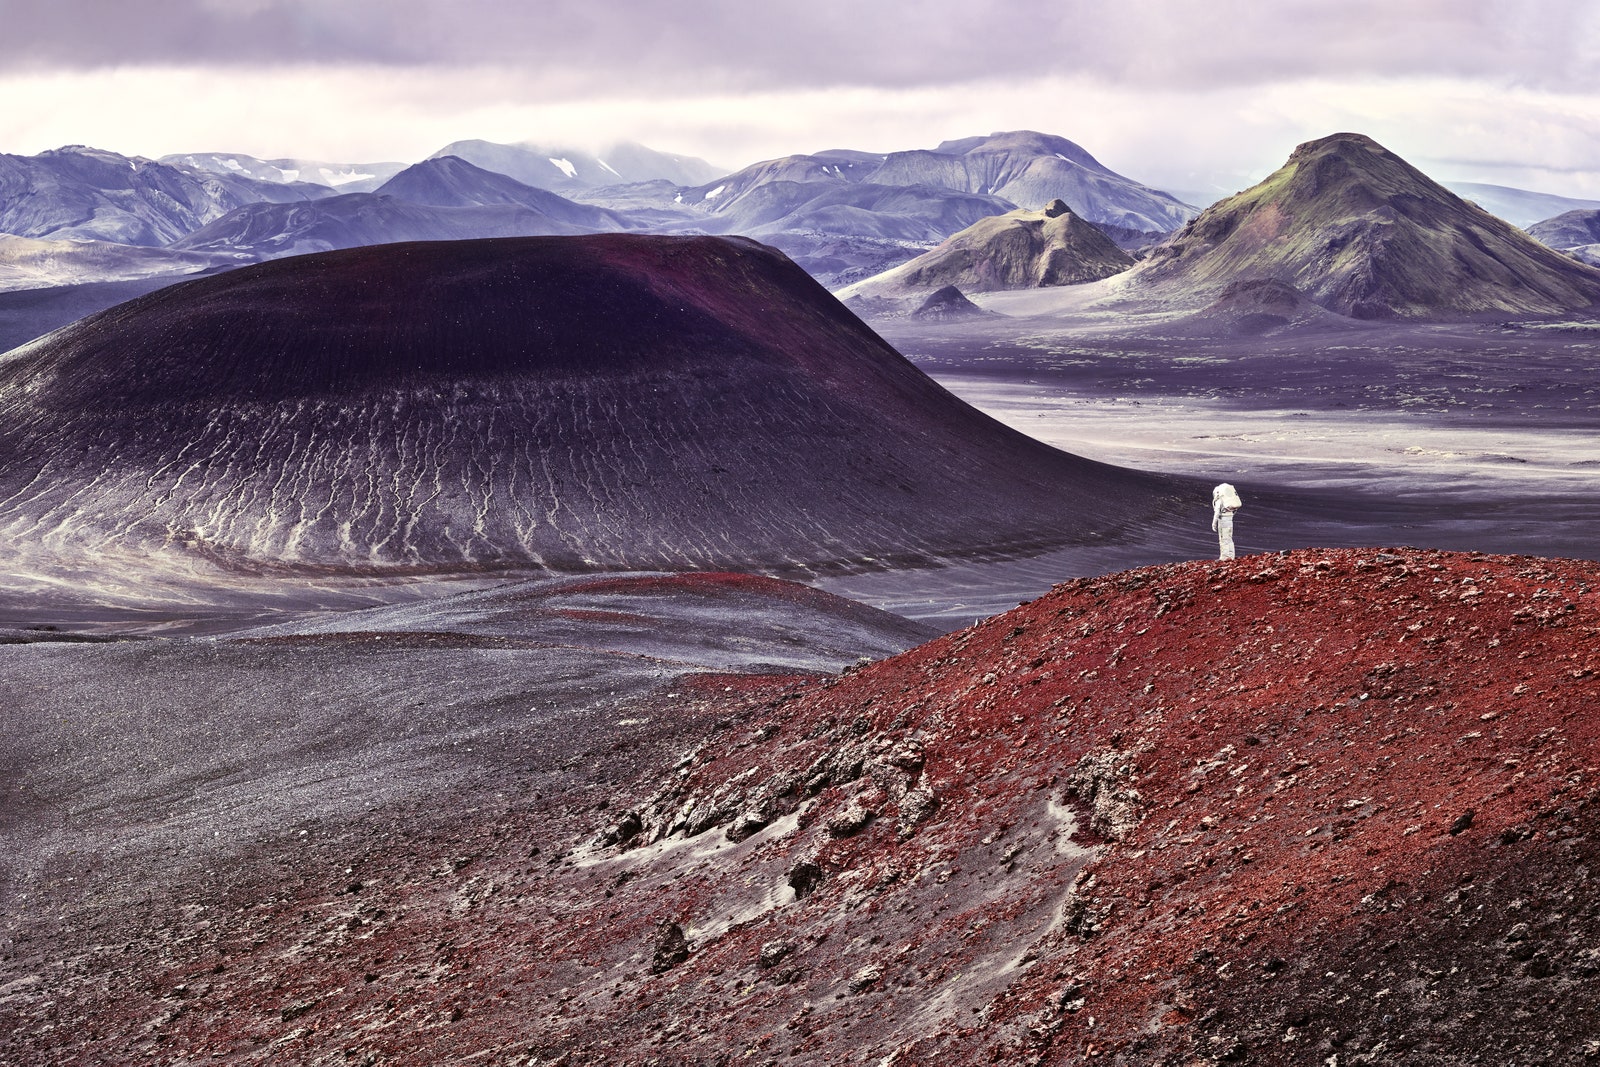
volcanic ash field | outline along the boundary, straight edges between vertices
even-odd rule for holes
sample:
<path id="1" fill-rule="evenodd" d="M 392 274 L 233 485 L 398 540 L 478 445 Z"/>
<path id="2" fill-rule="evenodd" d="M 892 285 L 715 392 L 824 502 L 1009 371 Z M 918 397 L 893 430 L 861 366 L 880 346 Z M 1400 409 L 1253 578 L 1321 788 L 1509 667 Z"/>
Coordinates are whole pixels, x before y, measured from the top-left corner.
<path id="1" fill-rule="evenodd" d="M 680 674 L 689 655 L 642 661 L 636 648 L 604 672 L 505 632 L 473 641 L 420 631 L 249 636 L 204 642 L 20 645 L 4 650 L 10 757 L 3 1058 L 8 1062 L 728 1063 L 737 1062 L 954 1062 L 1575 1063 L 1594 1053 L 1600 905 L 1591 877 L 1599 765 L 1593 714 L 1600 614 L 1592 565 L 1444 552 L 1309 550 L 1076 579 L 1013 611 L 875 663 L 830 674 Z M 546 606 L 589 615 L 664 594 L 651 584 L 567 591 Z M 696 586 L 701 624 L 719 601 L 742 621 L 781 584 Z M 109 766 L 118 736 L 147 734 L 137 768 Z M 859 616 L 857 643 L 915 641 Z M 839 610 L 815 597 L 780 609 L 787 620 Z M 111 673 L 138 687 L 90 700 Z M 783 631 L 752 627 L 746 641 L 783 640 Z M 210 726 L 196 725 L 201 681 Z"/>

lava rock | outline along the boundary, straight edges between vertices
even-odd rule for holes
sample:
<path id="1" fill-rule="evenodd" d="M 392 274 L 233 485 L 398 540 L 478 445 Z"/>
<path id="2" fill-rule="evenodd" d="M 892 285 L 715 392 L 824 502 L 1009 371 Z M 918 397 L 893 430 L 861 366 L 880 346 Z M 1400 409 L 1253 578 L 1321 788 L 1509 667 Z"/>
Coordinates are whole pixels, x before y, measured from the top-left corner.
<path id="1" fill-rule="evenodd" d="M 690 952 L 688 941 L 680 926 L 675 923 L 663 921 L 658 927 L 650 970 L 651 974 L 662 974 L 688 959 Z"/>
<path id="2" fill-rule="evenodd" d="M 760 949 L 758 960 L 758 965 L 764 970 L 772 967 L 792 953 L 795 947 L 792 942 L 785 940 L 772 940 L 763 943 Z"/>
<path id="3" fill-rule="evenodd" d="M 876 813 L 858 800 L 852 800 L 846 807 L 828 819 L 825 825 L 829 835 L 837 839 L 852 836 L 864 829 L 875 819 Z"/>
<path id="4" fill-rule="evenodd" d="M 909 790 L 900 801 L 897 825 L 897 838 L 903 841 L 909 838 L 914 832 L 917 825 L 932 815 L 939 805 L 938 797 L 931 789 L 925 787 Z"/>
<path id="5" fill-rule="evenodd" d="M 745 840 L 767 826 L 770 820 L 767 815 L 757 809 L 739 814 L 728 827 L 725 832 L 728 840 L 735 843 Z"/>
<path id="6" fill-rule="evenodd" d="M 1110 840 L 1120 840 L 1143 820 L 1140 793 L 1126 784 L 1134 770 L 1126 755 L 1112 750 L 1087 753 L 1081 758 L 1068 778 L 1068 789 L 1091 807 L 1090 828 Z"/>
<path id="7" fill-rule="evenodd" d="M 812 893 L 822 882 L 825 876 L 821 867 L 812 861 L 801 861 L 792 867 L 788 875 L 787 884 L 796 892 L 796 899 L 802 899 Z"/>

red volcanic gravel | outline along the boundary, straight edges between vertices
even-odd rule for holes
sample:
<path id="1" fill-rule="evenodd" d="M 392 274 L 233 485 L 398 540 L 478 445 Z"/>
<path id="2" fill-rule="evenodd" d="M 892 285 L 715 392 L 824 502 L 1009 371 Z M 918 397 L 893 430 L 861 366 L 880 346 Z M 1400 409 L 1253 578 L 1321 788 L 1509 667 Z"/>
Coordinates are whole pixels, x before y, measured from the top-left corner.
<path id="1" fill-rule="evenodd" d="M 1595 1008 L 1597 897 L 1589 882 L 1596 789 L 1600 648 L 1593 564 L 1413 551 L 1338 550 L 1160 567 L 1069 583 L 1018 610 L 894 658 L 775 710 L 773 740 L 719 753 L 674 792 L 729 812 L 761 801 L 717 799 L 746 773 L 758 798 L 858 736 L 867 755 L 861 794 L 882 825 L 840 840 L 814 832 L 792 846 L 832 877 L 889 900 L 916 895 L 893 878 L 1006 866 L 1012 888 L 974 897 L 976 878 L 899 917 L 889 971 L 920 992 L 893 1014 L 781 1044 L 824 1063 L 877 1055 L 1066 1062 L 1559 1063 L 1600 1053 L 1600 1015 Z M 905 1018 L 949 981 L 931 962 L 949 948 L 958 967 L 976 925 L 1015 923 L 1016 971 L 927 1034 Z M 920 779 L 939 807 L 907 840 L 886 766 L 905 745 L 920 747 Z M 1040 855 L 1041 807 L 1070 804 L 1093 855 L 1081 870 Z M 1030 897 L 1066 891 L 1053 924 L 1029 923 Z M 825 786 L 813 825 L 849 803 L 847 784 Z M 828 931 L 827 919 L 799 920 L 813 938 Z M 727 960 L 726 934 L 703 951 Z M 845 961 L 831 959 L 832 981 L 848 978 Z M 745 953 L 770 932 L 755 923 Z"/>
<path id="2" fill-rule="evenodd" d="M 226 900 L 206 927 L 168 917 L 177 946 L 150 960 L 129 949 L 138 997 L 91 999 L 99 1041 L 165 1062 L 618 1064 L 769 1063 L 1573 1064 L 1600 1058 L 1600 896 L 1593 883 L 1600 771 L 1600 608 L 1592 563 L 1393 549 L 1312 551 L 1165 566 L 1063 584 L 1036 602 L 898 656 L 828 680 L 702 677 L 662 700 L 702 742 L 627 755 L 629 777 L 560 806 L 508 803 L 398 840 L 362 830 L 358 878 L 303 860 L 287 873 L 263 868 L 262 903 Z M 33 1048 L 72 1048 L 60 1035 Z"/>

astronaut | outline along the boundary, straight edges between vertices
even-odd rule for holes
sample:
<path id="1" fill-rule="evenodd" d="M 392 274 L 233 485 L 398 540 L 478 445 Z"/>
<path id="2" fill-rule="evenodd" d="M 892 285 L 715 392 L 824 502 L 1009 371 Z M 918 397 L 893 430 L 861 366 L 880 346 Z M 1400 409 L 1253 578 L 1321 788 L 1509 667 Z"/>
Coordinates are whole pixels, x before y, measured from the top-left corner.
<path id="1" fill-rule="evenodd" d="M 1226 560 L 1235 558 L 1235 548 L 1233 536 L 1234 513 L 1243 505 L 1235 487 L 1228 483 L 1221 483 L 1214 488 L 1212 529 L 1219 535 L 1219 559 Z"/>

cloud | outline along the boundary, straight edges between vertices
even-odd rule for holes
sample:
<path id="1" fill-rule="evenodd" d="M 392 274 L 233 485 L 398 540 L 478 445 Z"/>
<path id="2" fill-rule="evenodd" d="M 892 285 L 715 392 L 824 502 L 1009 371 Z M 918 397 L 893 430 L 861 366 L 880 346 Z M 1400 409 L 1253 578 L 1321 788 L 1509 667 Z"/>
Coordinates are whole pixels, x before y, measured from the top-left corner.
<path id="1" fill-rule="evenodd" d="M 892 4 L 863 0 L 826 0 L 758 6 L 741 0 L 503 2 L 396 0 L 54 0 L 0 0 L 0 151 L 34 152 L 66 143 L 87 143 L 131 154 L 221 150 L 346 161 L 419 159 L 456 139 L 525 140 L 593 148 L 625 138 L 735 166 L 778 155 L 838 146 L 888 152 L 1001 129 L 1031 128 L 1071 137 L 1123 174 L 1175 191 L 1232 192 L 1277 167 L 1295 143 L 1345 128 L 1367 132 L 1441 179 L 1493 181 L 1585 196 L 1600 195 L 1599 5 L 1553 0 L 1538 4 L 1489 0 L 1120 0 L 1005 0 Z"/>
<path id="2" fill-rule="evenodd" d="M 1211 89 L 1323 77 L 1461 77 L 1560 91 L 1600 89 L 1600 6 L 1580 0 L 1295 0 L 1267 3 L 1251 0 L 1001 0 L 924 0 L 916 4 L 863 0 L 791 0 L 759 6 L 744 0 L 544 0 L 536 4 L 491 0 L 88 0 L 0 0 L 0 69 L 37 71 L 115 66 L 249 66 L 316 63 L 469 68 L 515 63 L 540 73 L 540 84 L 555 97 L 576 98 L 624 86 L 675 93 L 840 87 L 919 88 L 1011 77 L 1076 76 L 1131 89 Z"/>
<path id="3" fill-rule="evenodd" d="M 1442 77 L 1347 81 L 1320 79 L 1196 90 L 1157 87 L 1117 88 L 1083 75 L 993 79 L 958 86 L 813 88 L 640 94 L 621 89 L 574 100 L 549 98 L 544 75 L 513 66 L 416 69 L 370 64 L 361 66 L 159 67 L 0 76 L 0 99 L 32 101 L 31 106 L 0 111 L 0 144 L 23 153 L 79 142 L 132 154 L 222 150 L 347 162 L 421 159 L 454 139 L 474 138 L 598 149 L 621 139 L 702 156 L 731 168 L 773 156 L 838 147 L 887 152 L 975 134 L 1025 127 L 1068 136 L 1122 174 L 1174 191 L 1232 193 L 1272 171 L 1300 141 L 1347 129 L 1368 133 L 1442 180 L 1490 181 L 1585 196 L 1600 194 L 1600 103 L 1591 97 L 1492 87 Z"/>

